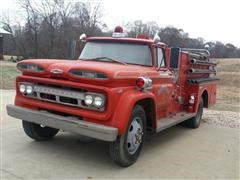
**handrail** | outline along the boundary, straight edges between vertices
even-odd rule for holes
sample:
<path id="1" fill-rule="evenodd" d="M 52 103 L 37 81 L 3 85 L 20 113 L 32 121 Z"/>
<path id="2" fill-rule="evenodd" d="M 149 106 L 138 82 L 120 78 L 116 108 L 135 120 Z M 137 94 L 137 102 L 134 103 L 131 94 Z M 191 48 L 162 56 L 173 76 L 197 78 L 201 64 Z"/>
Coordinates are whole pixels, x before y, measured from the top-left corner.
<path id="1" fill-rule="evenodd" d="M 213 73 L 216 74 L 216 70 L 212 69 L 214 70 L 206 69 L 199 69 L 191 68 L 187 71 L 191 74 L 209 74 Z"/>
<path id="2" fill-rule="evenodd" d="M 210 56 L 210 52 L 208 50 L 204 49 L 199 49 L 185 48 L 180 49 L 183 51 L 186 51 L 190 53 L 200 54 L 204 54 L 208 56 Z"/>

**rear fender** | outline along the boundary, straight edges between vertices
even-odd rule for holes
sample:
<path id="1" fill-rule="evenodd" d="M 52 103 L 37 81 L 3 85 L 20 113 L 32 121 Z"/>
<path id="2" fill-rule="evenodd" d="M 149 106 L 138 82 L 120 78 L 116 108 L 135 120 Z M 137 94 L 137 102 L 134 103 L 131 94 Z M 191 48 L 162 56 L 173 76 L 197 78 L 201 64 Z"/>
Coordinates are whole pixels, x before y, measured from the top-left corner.
<path id="1" fill-rule="evenodd" d="M 210 100 L 211 92 L 211 86 L 202 86 L 204 87 L 200 87 L 198 95 L 195 109 L 196 111 L 197 112 L 201 97 L 202 99 L 203 97 L 204 107 L 207 108 L 208 108 L 211 103 L 211 98 Z"/>
<path id="2" fill-rule="evenodd" d="M 115 108 L 115 112 L 113 116 L 113 121 L 112 119 L 113 126 L 118 128 L 118 131 L 120 135 L 124 133 L 127 127 L 129 119 L 131 115 L 132 110 L 137 102 L 140 100 L 148 98 L 150 98 L 154 100 L 155 103 L 156 101 L 155 97 L 153 93 L 149 91 L 137 91 L 134 89 L 124 93 L 119 100 L 119 101 L 116 107 Z"/>

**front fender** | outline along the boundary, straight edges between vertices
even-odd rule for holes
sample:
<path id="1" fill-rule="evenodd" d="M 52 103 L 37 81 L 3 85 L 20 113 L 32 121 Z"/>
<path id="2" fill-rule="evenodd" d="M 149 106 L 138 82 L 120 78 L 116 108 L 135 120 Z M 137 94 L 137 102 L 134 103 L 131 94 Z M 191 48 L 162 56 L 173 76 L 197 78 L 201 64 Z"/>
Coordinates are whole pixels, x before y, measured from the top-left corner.
<path id="1" fill-rule="evenodd" d="M 123 134 L 125 131 L 127 127 L 129 119 L 131 115 L 132 110 L 137 102 L 140 100 L 148 98 L 150 98 L 154 100 L 155 103 L 156 101 L 156 99 L 154 95 L 151 91 L 142 91 L 134 89 L 130 90 L 129 90 L 123 94 L 119 100 L 118 104 L 116 105 L 115 110 L 112 121 L 113 125 L 118 128 L 118 130 L 119 134 Z"/>

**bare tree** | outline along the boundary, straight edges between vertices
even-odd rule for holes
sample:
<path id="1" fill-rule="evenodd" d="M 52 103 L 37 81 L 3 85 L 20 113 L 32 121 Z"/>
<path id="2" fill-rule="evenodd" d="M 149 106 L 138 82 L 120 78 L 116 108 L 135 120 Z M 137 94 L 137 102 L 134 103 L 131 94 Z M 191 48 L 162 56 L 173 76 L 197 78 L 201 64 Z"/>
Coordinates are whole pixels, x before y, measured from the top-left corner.
<path id="1" fill-rule="evenodd" d="M 5 53 L 10 54 L 21 55 L 25 57 L 26 53 L 25 42 L 24 44 L 23 37 L 23 28 L 21 27 L 19 22 L 14 22 L 18 24 L 16 25 L 11 25 L 14 23 L 12 23 L 9 15 L 4 13 L 2 14 L 2 18 L 0 22 L 1 23 L 3 28 L 7 31 L 11 33 L 11 35 L 5 36 Z"/>
<path id="2" fill-rule="evenodd" d="M 144 22 L 140 20 L 135 20 L 137 21 L 127 23 L 126 27 L 129 33 L 127 34 L 131 37 L 135 37 L 139 34 L 144 34 L 148 36 L 153 38 L 154 36 L 160 29 L 158 25 L 155 21 L 152 21 L 144 23 Z"/>
<path id="3" fill-rule="evenodd" d="M 31 57 L 42 58 L 46 57 L 53 58 L 67 58 L 71 56 L 73 44 L 76 44 L 76 41 L 81 33 L 85 33 L 91 35 L 102 34 L 100 27 L 102 25 L 101 20 L 101 11 L 100 4 L 93 3 L 87 2 L 75 2 L 63 0 L 19 0 L 18 2 L 24 11 L 26 15 L 26 24 L 23 29 L 24 44 L 26 48 L 26 54 Z"/>
<path id="4" fill-rule="evenodd" d="M 19 0 L 18 2 L 20 5 L 25 11 L 27 15 L 26 30 L 27 37 L 27 41 L 29 41 L 29 44 L 33 46 L 34 52 L 35 53 L 31 55 L 37 58 L 38 57 L 39 49 L 39 44 L 38 40 L 39 30 L 40 26 L 39 25 L 41 20 L 39 16 L 39 12 L 36 7 L 38 6 L 35 3 L 35 1 L 27 0 Z"/>
<path id="5" fill-rule="evenodd" d="M 67 59 L 72 58 L 75 51 L 75 59 L 78 55 L 83 47 L 76 43 L 80 34 L 85 33 L 89 36 L 109 36 L 112 31 L 103 32 L 103 29 L 106 29 L 106 24 L 102 22 L 102 14 L 101 3 L 94 1 L 83 1 L 57 0 L 17 0 L 25 14 L 25 25 L 13 23 L 12 24 L 8 18 L 3 19 L 3 25 L 6 30 L 12 32 L 13 36 L 8 36 L 5 42 L 5 52 L 11 53 L 24 56 L 26 58 L 54 58 Z M 161 28 L 155 21 L 144 22 L 140 20 L 127 23 L 126 27 L 129 37 L 135 37 L 139 34 L 144 34 L 152 38 L 153 38 L 157 31 L 161 37 L 161 41 L 167 44 L 168 46 L 198 48 L 203 48 L 207 45 L 213 56 L 214 57 L 240 57 L 240 50 L 231 44 L 224 44 L 220 42 L 206 42 L 201 38 L 189 38 L 188 33 L 184 32 L 184 30 L 173 27 L 167 27 Z"/>

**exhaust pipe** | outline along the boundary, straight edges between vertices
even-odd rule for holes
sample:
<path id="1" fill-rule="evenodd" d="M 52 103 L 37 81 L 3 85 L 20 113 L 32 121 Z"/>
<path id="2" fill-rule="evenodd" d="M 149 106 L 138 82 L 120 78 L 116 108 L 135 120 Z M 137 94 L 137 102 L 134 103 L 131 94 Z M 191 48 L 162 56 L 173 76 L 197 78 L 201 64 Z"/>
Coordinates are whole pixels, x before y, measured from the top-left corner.
<path id="1" fill-rule="evenodd" d="M 198 69 L 190 68 L 188 71 L 189 73 L 194 74 L 200 74 L 204 73 L 207 74 L 216 73 L 216 71 L 215 70 L 203 69 Z"/>
<path id="2" fill-rule="evenodd" d="M 198 49 L 186 48 L 182 48 L 183 51 L 186 51 L 192 53 L 196 53 L 203 54 L 209 56 L 210 56 L 210 52 L 206 49 Z"/>
<path id="3" fill-rule="evenodd" d="M 210 65 L 215 66 L 217 65 L 217 64 L 213 62 L 204 61 L 195 59 L 193 58 L 194 59 L 190 59 L 190 63 L 192 64 L 203 65 L 207 65 L 212 66 Z"/>

